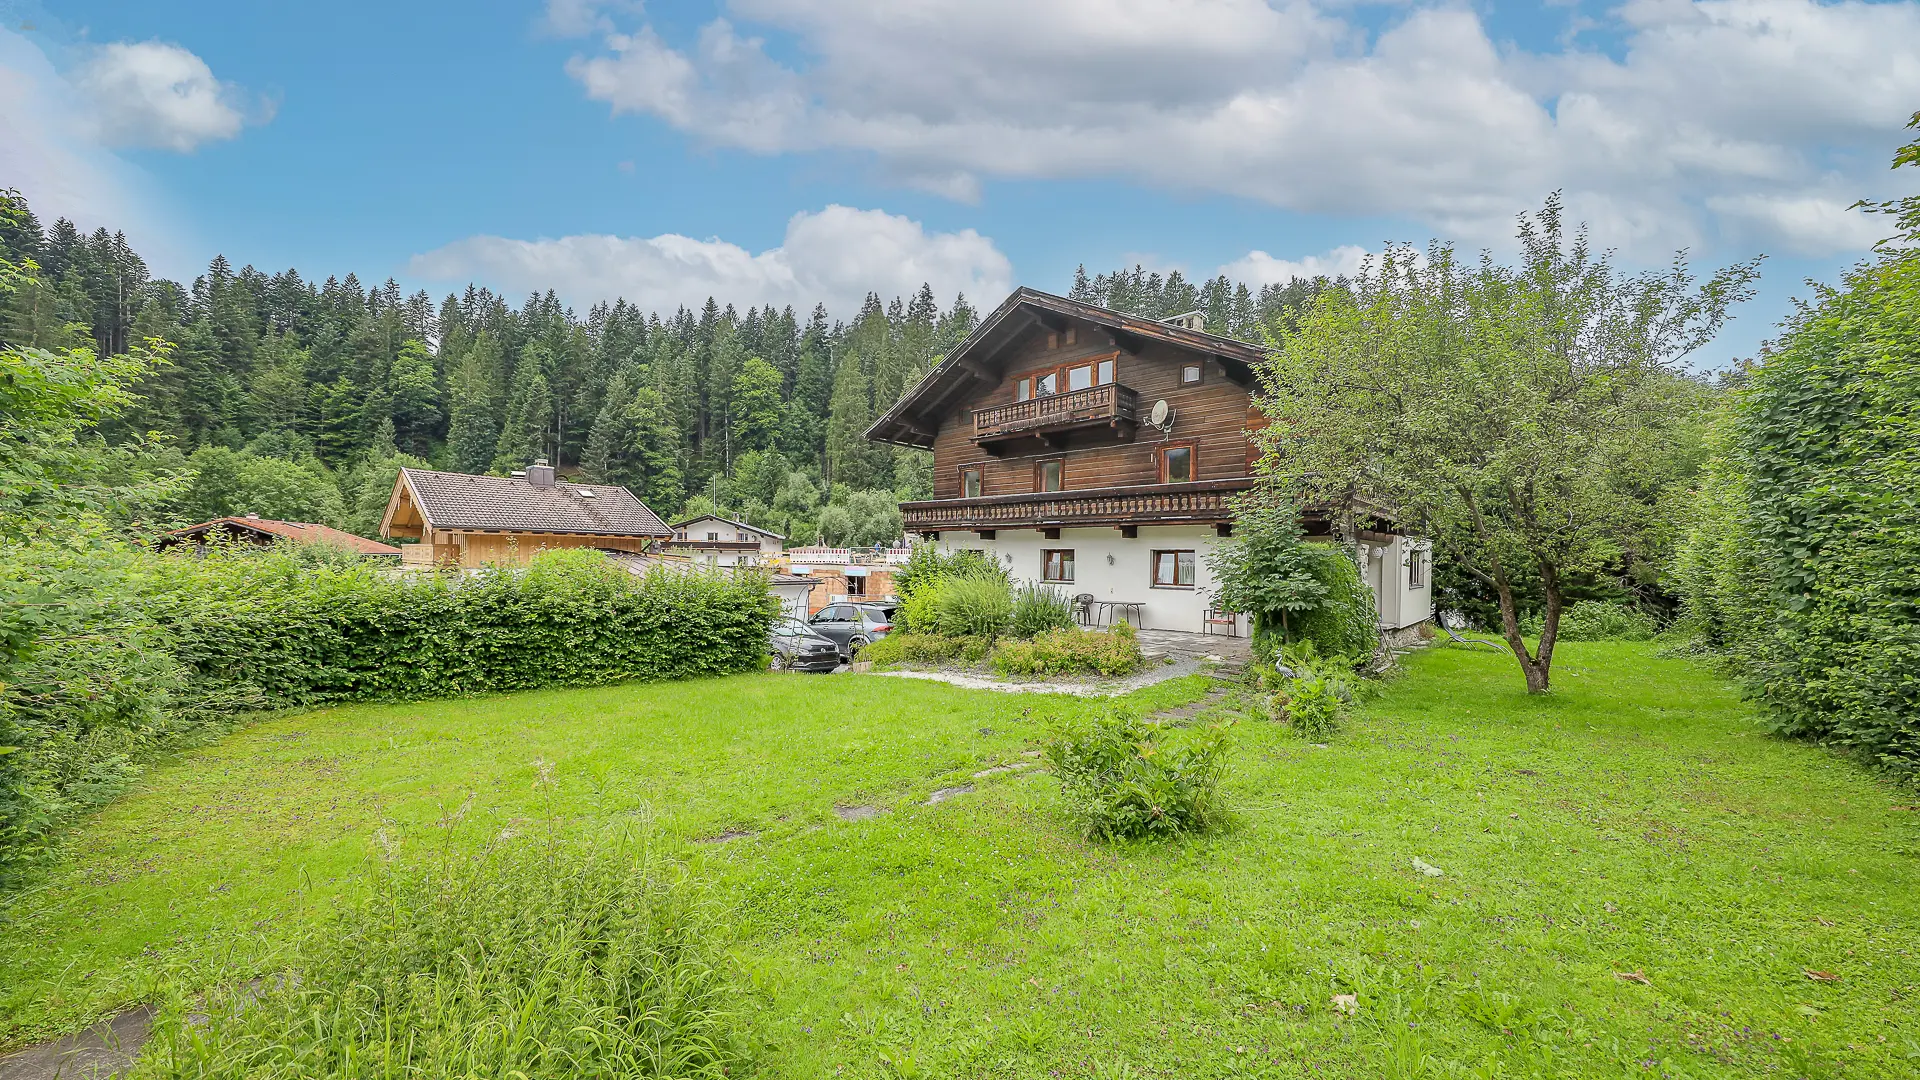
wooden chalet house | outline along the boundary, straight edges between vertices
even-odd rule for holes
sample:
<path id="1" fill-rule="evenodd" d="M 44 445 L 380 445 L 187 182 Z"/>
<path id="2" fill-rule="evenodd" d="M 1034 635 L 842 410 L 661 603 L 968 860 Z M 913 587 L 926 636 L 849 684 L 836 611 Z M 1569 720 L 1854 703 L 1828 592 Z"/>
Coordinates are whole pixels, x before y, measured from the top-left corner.
<path id="1" fill-rule="evenodd" d="M 554 469 L 543 460 L 507 478 L 402 468 L 380 525 L 381 536 L 416 538 L 420 543 L 401 547 L 403 565 L 426 563 L 472 568 L 490 564 L 524 563 L 541 550 L 584 547 L 634 553 L 644 552 L 673 536 L 673 531 L 627 489 L 616 485 L 575 484 L 558 480 Z"/>
<path id="2" fill-rule="evenodd" d="M 1136 619 L 1142 627 L 1197 632 L 1225 625 L 1207 622 L 1211 604 L 1208 550 L 1231 530 L 1233 496 L 1255 485 L 1250 432 L 1266 425 L 1251 399 L 1261 348 L 1205 332 L 1199 313 L 1156 322 L 1021 287 L 866 433 L 872 439 L 934 452 L 934 498 L 901 504 L 906 531 L 949 550 L 972 549 L 997 557 L 1017 579 L 1041 582 Z M 1364 532 L 1356 544 L 1387 630 L 1413 627 L 1432 615 L 1427 543 L 1388 532 Z"/>

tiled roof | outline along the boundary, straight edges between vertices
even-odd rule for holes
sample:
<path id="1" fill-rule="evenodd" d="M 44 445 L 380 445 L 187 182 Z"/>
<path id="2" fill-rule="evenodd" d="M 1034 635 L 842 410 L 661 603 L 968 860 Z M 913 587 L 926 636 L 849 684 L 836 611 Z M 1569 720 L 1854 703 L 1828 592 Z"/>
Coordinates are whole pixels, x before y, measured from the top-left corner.
<path id="1" fill-rule="evenodd" d="M 685 520 L 671 525 L 672 529 L 679 531 L 696 522 L 709 520 L 721 522 L 741 529 L 774 539 L 784 541 L 786 536 L 733 519 L 722 517 L 718 515 L 702 515 L 702 516 Z"/>
<path id="2" fill-rule="evenodd" d="M 250 517 L 225 517 L 166 533 L 163 539 L 198 540 L 217 527 L 225 526 L 229 531 L 236 528 L 302 542 L 323 542 L 347 548 L 364 555 L 400 555 L 400 549 L 316 523 L 302 523 Z"/>
<path id="3" fill-rule="evenodd" d="M 588 485 L 557 482 L 550 487 L 538 487 L 526 479 L 462 474 L 406 468 L 401 471 L 416 496 L 420 512 L 433 529 L 490 530 L 526 533 L 561 533 L 612 536 L 671 537 L 672 531 L 628 489 L 613 485 Z"/>

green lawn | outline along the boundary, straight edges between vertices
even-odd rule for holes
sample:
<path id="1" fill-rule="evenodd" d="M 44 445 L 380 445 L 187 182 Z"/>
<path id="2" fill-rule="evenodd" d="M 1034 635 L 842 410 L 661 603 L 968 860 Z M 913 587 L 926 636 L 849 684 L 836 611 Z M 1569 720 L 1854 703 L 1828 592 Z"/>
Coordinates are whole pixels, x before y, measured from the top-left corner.
<path id="1" fill-rule="evenodd" d="M 746 1023 L 771 1076 L 1912 1076 L 1920 1073 L 1920 816 L 1912 802 L 1826 752 L 1764 736 L 1727 685 L 1645 646 L 1566 644 L 1551 698 L 1527 699 L 1511 659 L 1446 649 L 1415 656 L 1327 749 L 1311 747 L 1269 723 L 1242 722 L 1228 788 L 1237 821 L 1222 834 L 1182 844 L 1114 848 L 1080 841 L 1060 815 L 1053 780 L 1032 770 L 982 778 L 973 793 L 926 806 L 927 794 L 1038 746 L 1053 719 L 1099 705 L 1065 698 L 993 694 L 880 676 L 770 676 L 320 711 L 263 723 L 151 773 L 141 790 L 88 821 L 44 883 L 11 899 L 0 933 L 0 1046 L 80 1023 L 143 994 L 150 978 L 187 957 L 250 975 L 258 953 L 354 884 L 381 831 L 404 852 L 486 839 L 521 817 L 581 823 L 648 817 L 713 887 L 747 985 Z M 1146 711 L 1200 698 L 1208 683 L 1190 678 L 1125 699 Z M 559 779 L 555 806 L 534 791 L 542 767 Z M 846 823 L 834 809 L 860 803 L 887 812 Z M 451 834 L 435 825 L 471 797 L 472 806 Z M 1355 1017 L 1330 1006 L 1335 994 L 1356 994 Z M 691 843 L 731 830 L 753 834 L 723 843 Z"/>

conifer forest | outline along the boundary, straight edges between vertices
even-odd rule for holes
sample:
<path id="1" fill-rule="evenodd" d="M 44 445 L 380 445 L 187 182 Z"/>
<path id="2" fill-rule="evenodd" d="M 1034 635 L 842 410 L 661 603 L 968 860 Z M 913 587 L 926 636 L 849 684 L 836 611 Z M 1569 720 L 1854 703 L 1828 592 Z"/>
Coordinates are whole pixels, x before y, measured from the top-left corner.
<path id="1" fill-rule="evenodd" d="M 900 536 L 897 502 L 930 492 L 930 455 L 868 442 L 865 428 L 969 333 L 998 297 L 936 297 L 926 285 L 907 298 L 871 295 L 849 320 L 826 310 L 738 306 L 714 296 L 697 310 L 645 311 L 619 298 L 577 311 L 549 290 L 517 301 L 473 285 L 439 299 L 347 273 L 318 281 L 294 268 L 270 274 L 217 256 L 190 285 L 155 277 L 123 234 L 60 219 L 45 227 L 28 209 L 0 227 L 0 255 L 38 264 L 38 276 L 10 295 L 1 318 L 7 343 L 42 348 L 89 347 L 107 356 L 154 344 L 166 360 L 135 388 L 140 402 L 118 421 L 121 436 L 151 436 L 178 481 L 154 525 L 245 513 L 329 524 L 371 537 L 401 465 L 500 475 L 545 457 L 573 479 L 626 485 L 666 519 L 719 511 L 783 533 L 795 541 L 867 546 Z M 1210 329 L 1251 340 L 1320 284 L 1303 280 L 1256 290 L 1222 277 L 1198 283 L 1137 268 L 1093 275 L 1077 271 L 1071 296 L 1155 319 L 1201 309 Z"/>

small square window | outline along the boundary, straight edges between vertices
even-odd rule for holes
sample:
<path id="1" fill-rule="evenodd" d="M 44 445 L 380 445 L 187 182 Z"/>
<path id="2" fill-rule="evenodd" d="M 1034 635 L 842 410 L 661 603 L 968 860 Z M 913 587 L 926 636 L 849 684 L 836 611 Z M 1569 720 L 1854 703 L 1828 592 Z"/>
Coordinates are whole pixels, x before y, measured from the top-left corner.
<path id="1" fill-rule="evenodd" d="M 709 532 L 705 535 L 708 542 L 718 542 L 720 534 L 717 532 Z"/>
<path id="2" fill-rule="evenodd" d="M 1097 366 L 1096 385 L 1109 385 L 1115 381 L 1115 361 L 1111 359 L 1099 361 Z"/>
<path id="3" fill-rule="evenodd" d="M 1428 553 L 1423 550 L 1416 549 L 1410 552 L 1408 564 L 1408 588 L 1417 589 L 1425 587 L 1427 578 L 1427 565 Z"/>
<path id="4" fill-rule="evenodd" d="M 1072 583 L 1074 579 L 1074 551 L 1070 549 L 1045 549 L 1043 553 L 1043 580 L 1050 583 Z"/>
<path id="5" fill-rule="evenodd" d="M 1170 550 L 1153 552 L 1153 586 L 1158 587 L 1192 587 L 1195 582 L 1195 552 L 1191 550 Z"/>
<path id="6" fill-rule="evenodd" d="M 1067 368 L 1067 388 L 1069 392 L 1089 389 L 1093 386 L 1094 369 L 1092 365 L 1079 365 Z"/>
<path id="7" fill-rule="evenodd" d="M 1180 381 L 1182 385 L 1189 385 L 1201 383 L 1203 369 L 1201 364 L 1196 363 L 1182 365 Z"/>
<path id="8" fill-rule="evenodd" d="M 1057 492 L 1063 490 L 1063 462 L 1059 459 L 1052 459 L 1036 463 L 1036 490 L 1042 492 Z"/>
<path id="9" fill-rule="evenodd" d="M 1035 377 L 1035 396 L 1047 396 L 1056 393 L 1057 383 L 1057 372 L 1049 372 Z"/>
<path id="10" fill-rule="evenodd" d="M 980 469 L 974 468 L 961 470 L 960 477 L 961 481 L 960 485 L 962 498 L 979 498 L 982 493 L 982 474 Z"/>
<path id="11" fill-rule="evenodd" d="M 1031 399 L 1033 395 L 1033 380 L 1029 378 L 1020 378 L 1016 384 L 1016 401 L 1026 401 Z"/>

